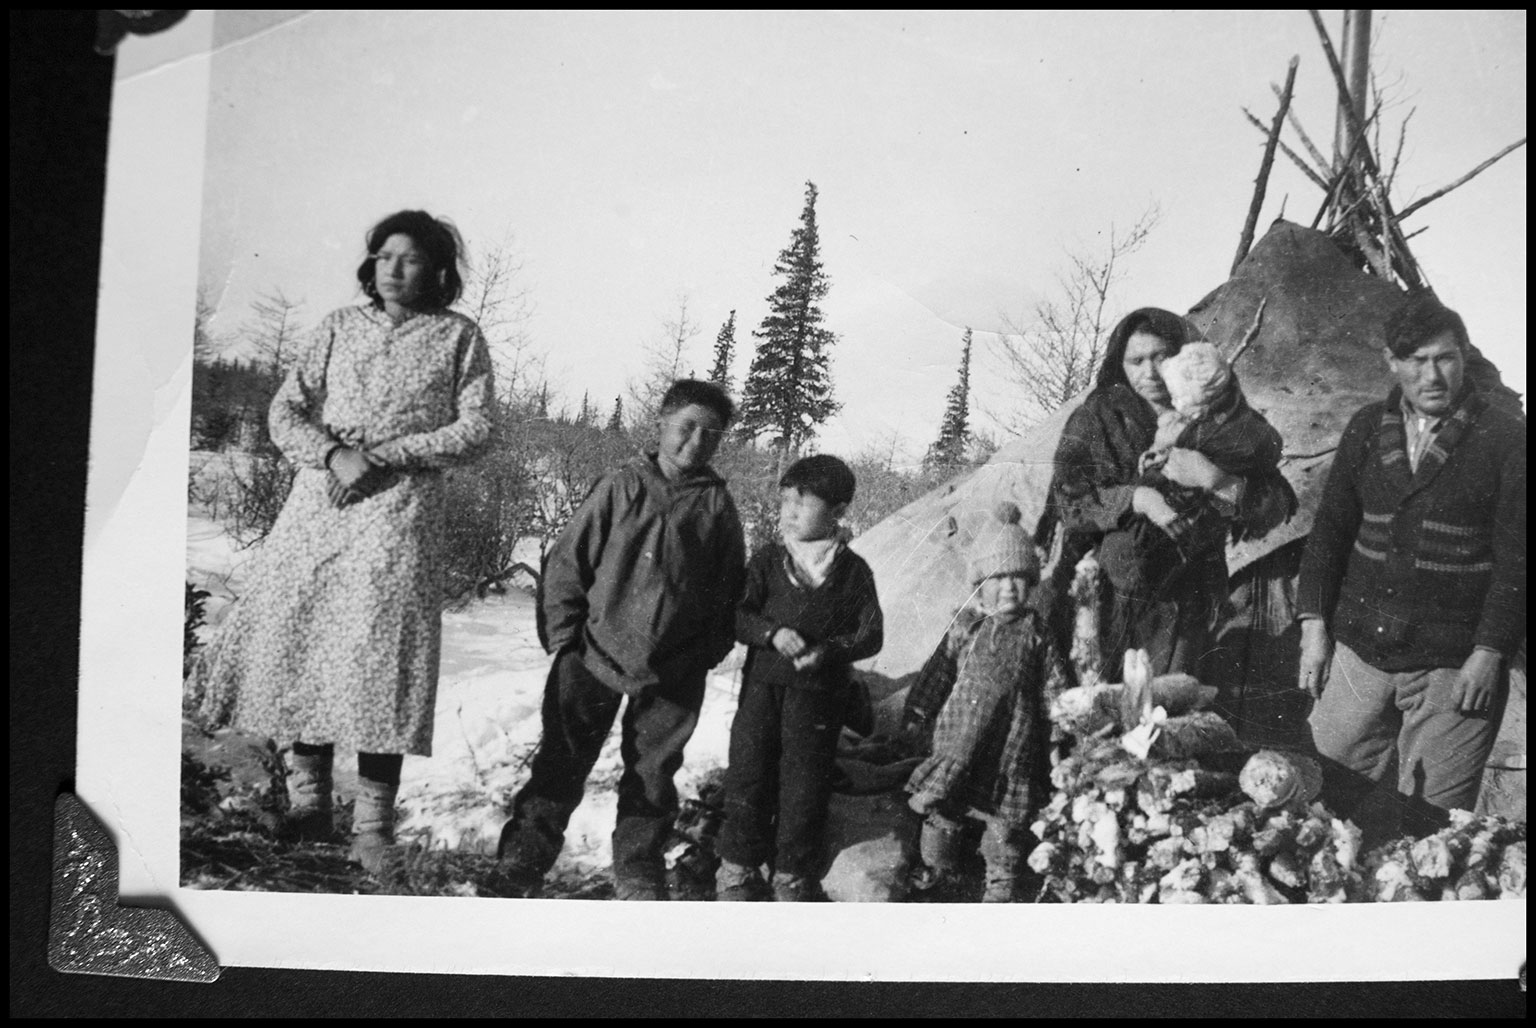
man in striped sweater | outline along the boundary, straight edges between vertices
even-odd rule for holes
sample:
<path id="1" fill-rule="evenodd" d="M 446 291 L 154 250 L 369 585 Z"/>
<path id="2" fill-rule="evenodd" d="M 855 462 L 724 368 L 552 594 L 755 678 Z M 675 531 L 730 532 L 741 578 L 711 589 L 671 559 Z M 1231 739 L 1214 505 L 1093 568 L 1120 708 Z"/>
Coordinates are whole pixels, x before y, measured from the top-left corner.
<path id="1" fill-rule="evenodd" d="M 1469 344 L 1462 318 L 1426 293 L 1415 296 L 1386 324 L 1386 359 L 1398 383 L 1385 401 L 1367 405 L 1354 416 L 1341 438 L 1303 559 L 1296 600 L 1302 631 L 1299 686 L 1317 699 L 1310 720 L 1317 749 L 1330 763 L 1330 796 L 1340 815 L 1352 817 L 1374 842 L 1406 830 L 1418 836 L 1435 828 L 1448 809 L 1472 809 L 1502 711 L 1504 672 L 1524 641 L 1526 607 L 1526 449 L 1524 419 L 1481 395 L 1466 375 Z"/>

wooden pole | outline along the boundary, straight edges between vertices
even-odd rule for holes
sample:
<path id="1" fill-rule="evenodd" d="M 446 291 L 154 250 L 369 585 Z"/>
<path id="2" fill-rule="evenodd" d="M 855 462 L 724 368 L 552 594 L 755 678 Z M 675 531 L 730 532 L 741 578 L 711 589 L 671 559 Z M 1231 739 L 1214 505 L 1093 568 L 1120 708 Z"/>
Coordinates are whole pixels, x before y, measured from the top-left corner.
<path id="1" fill-rule="evenodd" d="M 1282 140 L 1278 140 L 1277 144 L 1279 149 L 1317 186 L 1327 192 L 1329 187 L 1328 182 L 1309 165 L 1290 147 Z M 1269 131 L 1260 120 L 1245 108 L 1241 109 L 1249 122 L 1262 132 L 1268 135 Z"/>
<path id="2" fill-rule="evenodd" d="M 1371 19 L 1371 10 L 1345 10 L 1343 31 L 1341 39 L 1342 63 L 1347 72 L 1347 85 L 1341 89 L 1335 136 L 1335 158 L 1339 163 L 1345 160 L 1354 127 L 1364 123 L 1367 93 L 1369 86 L 1369 50 Z"/>
<path id="3" fill-rule="evenodd" d="M 1341 100 L 1341 109 L 1349 121 L 1354 143 L 1358 148 L 1363 174 L 1380 181 L 1380 170 L 1373 157 L 1366 139 L 1364 120 L 1356 115 L 1354 107 L 1345 101 L 1350 95 L 1344 72 L 1318 10 L 1308 10 L 1313 22 L 1335 81 Z M 1401 260 L 1397 265 L 1398 274 L 1410 288 L 1419 288 L 1427 285 L 1398 228 L 1389 203 L 1383 198 L 1384 207 L 1390 219 L 1388 223 L 1393 254 L 1400 256 Z"/>
<path id="4" fill-rule="evenodd" d="M 1406 129 L 1416 109 L 1411 109 L 1400 124 L 1398 141 L 1391 164 L 1387 170 L 1382 184 L 1385 191 L 1390 195 L 1390 191 L 1395 181 L 1406 139 Z"/>
<path id="5" fill-rule="evenodd" d="M 1302 125 L 1294 108 L 1287 113 L 1287 118 L 1303 145 L 1314 161 L 1320 173 L 1331 177 L 1333 166 L 1316 146 Z M 1278 99 L 1280 95 L 1280 86 L 1272 82 L 1271 87 L 1272 91 Z"/>
<path id="6" fill-rule="evenodd" d="M 1414 202 L 1395 216 L 1400 221 L 1426 205 L 1464 184 L 1508 154 L 1526 143 L 1526 137 L 1521 139 L 1505 148 L 1450 184 Z"/>
<path id="7" fill-rule="evenodd" d="M 1339 198 L 1348 177 L 1342 172 L 1336 172 L 1323 201 L 1318 210 L 1310 226 L 1315 229 L 1329 209 L 1339 202 Z M 1348 165 L 1353 156 L 1352 151 L 1346 159 L 1345 164 Z M 1328 229 L 1331 231 L 1335 222 L 1330 218 Z M 1358 137 L 1354 142 L 1358 144 Z"/>
<path id="8" fill-rule="evenodd" d="M 1261 298 L 1250 327 L 1234 351 L 1226 361 L 1229 368 L 1233 368 L 1259 333 L 1265 308 L 1267 304 L 1267 294 Z"/>
<path id="9" fill-rule="evenodd" d="M 1256 226 L 1263 202 L 1278 140 L 1290 103 L 1300 57 L 1293 56 L 1289 62 L 1279 109 L 1272 123 L 1255 185 L 1255 189 L 1232 266 L 1231 273 L 1235 273 L 1251 247 Z"/>

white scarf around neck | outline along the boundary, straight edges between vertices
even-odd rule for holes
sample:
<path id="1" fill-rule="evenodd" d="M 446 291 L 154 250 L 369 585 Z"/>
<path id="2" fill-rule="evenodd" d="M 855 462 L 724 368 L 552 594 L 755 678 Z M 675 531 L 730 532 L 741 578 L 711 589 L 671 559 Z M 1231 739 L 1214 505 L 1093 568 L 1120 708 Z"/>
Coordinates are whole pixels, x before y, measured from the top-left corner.
<path id="1" fill-rule="evenodd" d="M 801 584 L 814 588 L 820 587 L 826 580 L 841 547 L 837 537 L 805 541 L 783 539 L 789 558 L 790 569 L 793 575 Z"/>

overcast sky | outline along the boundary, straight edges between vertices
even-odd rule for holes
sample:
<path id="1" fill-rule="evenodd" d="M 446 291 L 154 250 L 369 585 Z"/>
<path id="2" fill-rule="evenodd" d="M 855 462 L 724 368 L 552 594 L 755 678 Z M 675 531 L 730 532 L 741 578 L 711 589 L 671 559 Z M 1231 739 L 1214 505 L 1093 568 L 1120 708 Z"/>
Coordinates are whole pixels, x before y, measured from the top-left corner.
<path id="1" fill-rule="evenodd" d="M 1301 55 L 1295 109 L 1320 145 L 1333 135 L 1332 81 L 1306 12 L 1194 12 L 410 13 L 380 12 L 220 12 L 209 121 L 201 281 L 218 308 L 216 330 L 235 332 L 257 293 L 275 288 L 303 301 L 306 322 L 358 298 L 353 277 L 367 226 L 395 208 L 420 206 L 455 220 L 475 255 L 510 237 L 533 308 L 526 331 L 561 395 L 610 407 L 686 296 L 699 328 L 690 361 L 703 374 L 717 328 L 738 310 L 738 383 L 773 287 L 772 264 L 798 222 L 806 179 L 817 183 L 837 395 L 845 410 L 820 436 L 823 449 L 851 453 L 892 443 L 918 457 L 935 432 L 967 324 L 984 334 L 1051 293 L 1068 249 L 1095 253 L 1112 226 L 1127 226 L 1155 203 L 1162 217 L 1144 248 L 1126 263 L 1115 312 L 1150 304 L 1185 310 L 1226 277 L 1247 207 L 1264 140 L 1242 117 L 1243 105 L 1267 122 L 1289 57 Z M 1388 99 L 1386 150 L 1411 109 L 1395 200 L 1401 208 L 1526 134 L 1526 12 L 1375 11 L 1374 69 Z M 1524 148 L 1412 219 L 1413 248 L 1434 284 L 1518 391 L 1525 391 L 1526 159 Z M 1279 214 L 1310 222 L 1321 193 L 1279 157 L 1261 226 Z M 1014 401 L 978 351 L 977 386 L 992 409 Z M 1341 13 L 1324 12 L 1336 37 Z"/>

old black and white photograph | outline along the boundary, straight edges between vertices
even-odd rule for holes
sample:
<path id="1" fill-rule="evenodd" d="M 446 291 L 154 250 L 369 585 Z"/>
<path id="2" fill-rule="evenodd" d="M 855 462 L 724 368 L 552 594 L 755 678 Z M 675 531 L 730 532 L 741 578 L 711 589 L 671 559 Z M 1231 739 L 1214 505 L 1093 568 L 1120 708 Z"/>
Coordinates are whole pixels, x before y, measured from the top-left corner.
<path id="1" fill-rule="evenodd" d="M 117 841 L 123 903 L 167 901 L 221 965 L 441 973 L 911 982 L 1295 982 L 1511 979 L 1524 975 L 1526 848 L 1526 13 L 1522 11 L 206 11 L 116 44 L 83 541 L 77 794 Z"/>

